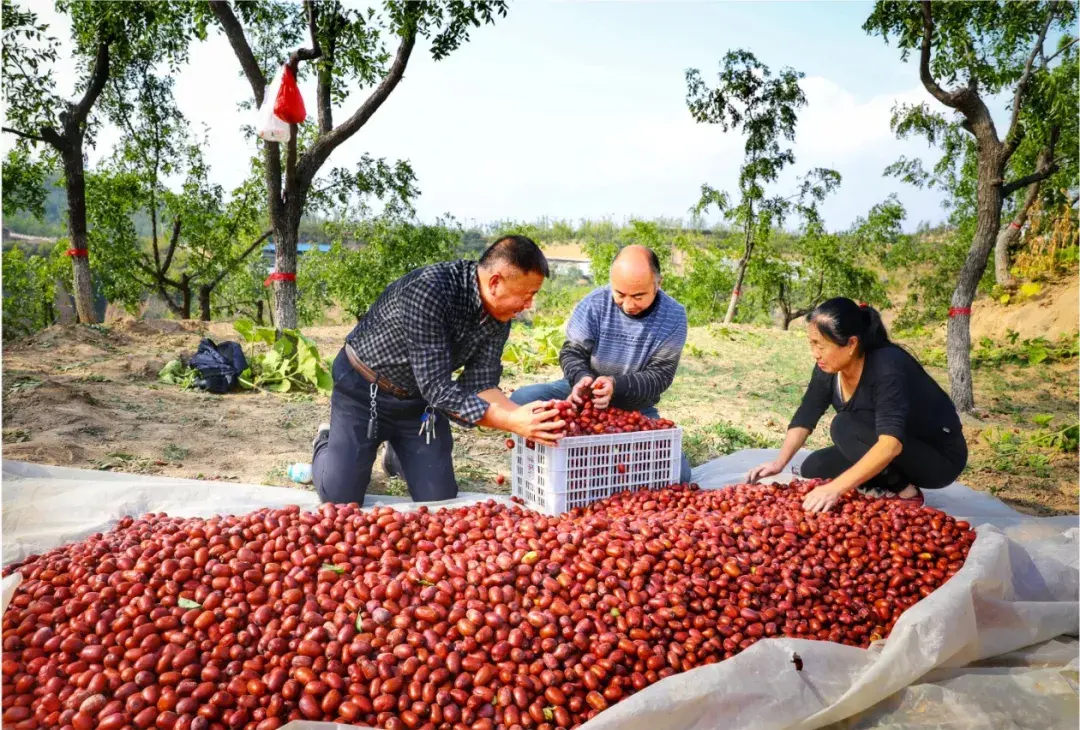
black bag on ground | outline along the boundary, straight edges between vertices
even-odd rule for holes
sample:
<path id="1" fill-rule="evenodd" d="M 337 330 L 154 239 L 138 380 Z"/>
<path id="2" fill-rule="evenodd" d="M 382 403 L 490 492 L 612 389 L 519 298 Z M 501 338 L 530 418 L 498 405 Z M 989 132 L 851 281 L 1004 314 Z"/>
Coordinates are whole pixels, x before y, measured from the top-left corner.
<path id="1" fill-rule="evenodd" d="M 226 393 L 234 388 L 240 375 L 248 366 L 242 347 L 237 342 L 227 341 L 217 345 L 210 338 L 204 338 L 200 343 L 196 354 L 190 358 L 188 365 L 199 372 L 200 378 L 194 382 L 196 387 L 215 393 Z"/>

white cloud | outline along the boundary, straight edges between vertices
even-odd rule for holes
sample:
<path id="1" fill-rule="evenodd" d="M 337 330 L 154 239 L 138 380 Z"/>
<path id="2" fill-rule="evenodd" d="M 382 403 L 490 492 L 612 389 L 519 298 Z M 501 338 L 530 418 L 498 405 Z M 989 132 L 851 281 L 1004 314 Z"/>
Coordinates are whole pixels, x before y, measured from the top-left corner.
<path id="1" fill-rule="evenodd" d="M 403 82 L 370 122 L 334 154 L 327 166 L 351 166 L 363 153 L 411 161 L 420 181 L 419 214 L 428 219 L 448 211 L 463 219 L 565 217 L 685 216 L 704 182 L 733 192 L 742 158 L 742 140 L 714 125 L 695 124 L 686 110 L 682 75 L 655 74 L 640 78 L 618 67 L 579 61 L 555 47 L 506 54 L 509 41 L 492 29 L 482 29 L 474 41 L 446 60 L 436 64 L 418 50 Z M 930 99 L 920 87 L 901 89 L 862 100 L 827 78 L 816 76 L 802 80 L 808 100 L 797 129 L 796 164 L 782 185 L 810 167 L 825 166 L 841 170 L 845 183 L 823 209 L 831 226 L 844 226 L 895 189 L 923 211 L 936 210 L 935 197 L 913 192 L 880 177 L 883 167 L 901 155 L 928 155 L 924 142 L 895 140 L 888 126 L 893 105 Z M 219 33 L 192 48 L 191 61 L 176 78 L 177 102 L 196 130 L 207 129 L 206 155 L 216 180 L 229 189 L 246 177 L 249 158 L 257 148 L 239 130 L 254 117 L 236 106 L 252 95 L 227 42 Z M 90 164 L 99 160 L 119 138 L 115 129 L 104 129 Z M 67 59 L 57 74 L 60 89 L 74 87 L 73 66 Z M 367 91 L 358 89 L 336 114 L 340 121 L 361 102 Z M 48 9 L 44 13 L 57 35 L 66 39 L 66 20 Z M 314 112 L 314 88 L 301 87 L 310 112 Z"/>

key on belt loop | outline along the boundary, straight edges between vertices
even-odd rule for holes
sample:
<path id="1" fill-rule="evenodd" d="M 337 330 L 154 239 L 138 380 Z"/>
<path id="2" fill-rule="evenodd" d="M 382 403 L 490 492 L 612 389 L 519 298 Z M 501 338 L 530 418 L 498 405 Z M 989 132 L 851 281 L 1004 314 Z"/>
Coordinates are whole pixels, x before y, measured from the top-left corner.
<path id="1" fill-rule="evenodd" d="M 367 438 L 371 439 L 375 438 L 377 431 L 377 397 L 378 387 L 376 382 L 372 382 L 369 389 L 370 395 L 370 416 L 367 428 Z"/>

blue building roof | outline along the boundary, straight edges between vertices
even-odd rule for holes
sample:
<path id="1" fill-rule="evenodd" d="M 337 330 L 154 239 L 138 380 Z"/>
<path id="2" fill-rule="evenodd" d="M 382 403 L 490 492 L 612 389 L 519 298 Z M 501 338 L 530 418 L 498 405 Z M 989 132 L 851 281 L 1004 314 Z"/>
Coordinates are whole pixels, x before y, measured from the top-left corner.
<path id="1" fill-rule="evenodd" d="M 331 246 L 327 243 L 320 243 L 302 242 L 297 245 L 297 253 L 305 253 L 310 251 L 317 246 L 319 251 L 325 253 L 330 251 Z M 263 247 L 263 252 L 269 254 L 275 253 L 276 249 L 274 243 L 270 243 Z"/>

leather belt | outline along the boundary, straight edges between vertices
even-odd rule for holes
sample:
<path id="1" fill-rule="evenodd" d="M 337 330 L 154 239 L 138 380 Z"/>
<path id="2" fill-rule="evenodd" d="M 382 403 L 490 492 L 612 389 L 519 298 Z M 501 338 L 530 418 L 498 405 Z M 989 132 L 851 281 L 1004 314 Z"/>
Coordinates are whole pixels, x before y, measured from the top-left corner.
<path id="1" fill-rule="evenodd" d="M 411 393 L 395 385 L 384 377 L 378 376 L 376 372 L 362 362 L 351 345 L 346 344 L 344 348 L 348 361 L 355 371 L 370 383 L 376 384 L 378 388 L 400 399 L 410 399 L 414 397 Z"/>

